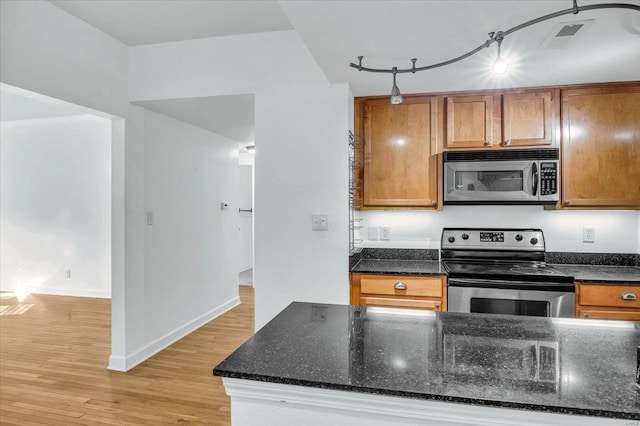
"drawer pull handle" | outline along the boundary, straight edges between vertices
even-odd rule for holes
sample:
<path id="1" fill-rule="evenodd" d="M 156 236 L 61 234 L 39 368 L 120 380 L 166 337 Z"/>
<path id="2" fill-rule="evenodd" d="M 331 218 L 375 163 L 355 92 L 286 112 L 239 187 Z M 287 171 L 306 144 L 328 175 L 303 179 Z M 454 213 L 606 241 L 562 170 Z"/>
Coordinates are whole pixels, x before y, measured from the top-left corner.
<path id="1" fill-rule="evenodd" d="M 405 290 L 407 289 L 407 285 L 403 282 L 398 282 L 394 284 L 394 289 L 399 290 Z"/>
<path id="2" fill-rule="evenodd" d="M 622 299 L 625 300 L 635 301 L 638 300 L 636 294 L 632 292 L 626 292 L 622 294 Z"/>
<path id="3" fill-rule="evenodd" d="M 585 312 L 583 316 L 585 318 L 589 318 L 589 313 Z"/>

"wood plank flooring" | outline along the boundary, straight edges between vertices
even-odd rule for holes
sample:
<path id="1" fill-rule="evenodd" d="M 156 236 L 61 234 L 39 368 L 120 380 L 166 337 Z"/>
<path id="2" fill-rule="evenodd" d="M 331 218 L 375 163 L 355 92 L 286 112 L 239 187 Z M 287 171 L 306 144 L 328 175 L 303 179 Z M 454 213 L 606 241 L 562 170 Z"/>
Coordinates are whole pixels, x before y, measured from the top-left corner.
<path id="1" fill-rule="evenodd" d="M 220 378 L 212 376 L 212 369 L 253 334 L 254 314 L 253 287 L 240 286 L 241 305 L 223 315 L 126 373 L 106 370 L 110 349 L 110 300 L 40 295 L 31 295 L 21 303 L 4 293 L 0 294 L 0 425 L 149 425 L 184 424 L 230 425 L 230 404 Z"/>

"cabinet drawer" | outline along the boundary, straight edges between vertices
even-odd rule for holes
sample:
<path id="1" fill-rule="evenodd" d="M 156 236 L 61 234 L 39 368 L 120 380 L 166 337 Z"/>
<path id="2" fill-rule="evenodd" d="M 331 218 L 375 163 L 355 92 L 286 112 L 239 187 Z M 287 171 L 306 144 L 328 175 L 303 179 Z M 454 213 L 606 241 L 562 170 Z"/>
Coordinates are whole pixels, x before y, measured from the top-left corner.
<path id="1" fill-rule="evenodd" d="M 360 297 L 360 305 L 367 306 L 389 307 L 419 309 L 441 311 L 442 309 L 442 305 L 441 301 L 427 300 L 405 299 L 377 297 Z"/>
<path id="2" fill-rule="evenodd" d="M 363 276 L 361 279 L 361 294 L 412 296 L 437 297 L 442 297 L 442 282 L 440 278 L 419 277 L 383 276 Z"/>
<path id="3" fill-rule="evenodd" d="M 578 305 L 599 306 L 629 308 L 640 308 L 640 285 L 609 285 L 579 284 Z"/>
<path id="4" fill-rule="evenodd" d="M 626 310 L 618 310 L 603 308 L 579 308 L 576 315 L 580 318 L 599 319 L 625 320 L 630 321 L 640 321 L 640 311 Z"/>

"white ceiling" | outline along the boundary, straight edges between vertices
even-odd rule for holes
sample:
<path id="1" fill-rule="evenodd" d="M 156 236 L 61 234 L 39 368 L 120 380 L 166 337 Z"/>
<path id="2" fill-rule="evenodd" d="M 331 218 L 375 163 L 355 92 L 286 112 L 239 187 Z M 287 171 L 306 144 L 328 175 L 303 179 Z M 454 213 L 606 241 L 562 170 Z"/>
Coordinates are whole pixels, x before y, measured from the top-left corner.
<path id="1" fill-rule="evenodd" d="M 213 0 L 86 0 L 49 0 L 54 4 L 127 45 L 135 45 L 159 43 L 201 38 L 293 29 L 291 25 L 276 1 Z"/>
<path id="2" fill-rule="evenodd" d="M 255 138 L 254 127 L 254 94 L 241 95 L 191 98 L 134 102 L 137 104 L 160 113 L 216 133 L 242 143 L 253 142 Z"/>
<path id="3" fill-rule="evenodd" d="M 364 55 L 363 66 L 386 68 L 411 66 L 410 58 L 417 57 L 419 66 L 450 59 L 483 44 L 489 31 L 505 30 L 528 20 L 572 6 L 572 0 L 497 0 L 489 1 L 467 0 L 393 1 L 246 1 L 96 0 L 90 1 L 50 0 L 55 4 L 127 44 L 133 45 L 256 32 L 296 29 L 331 83 L 348 83 L 356 96 L 383 95 L 390 93 L 392 82 L 390 74 L 359 72 L 348 65 Z M 403 94 L 612 81 L 640 80 L 640 12 L 609 9 L 567 15 L 529 27 L 506 37 L 502 47 L 502 56 L 511 62 L 511 71 L 499 77 L 489 70 L 496 56 L 496 45 L 458 63 L 433 70 L 398 75 L 398 85 Z M 253 99 L 241 98 L 200 98 L 139 103 L 146 107 L 242 142 L 253 139 Z M 553 50 L 545 42 L 559 24 L 590 20 L 568 47 Z M 579 0 L 579 5 L 612 2 L 605 0 Z M 640 5 L 640 0 L 618 0 L 622 2 Z"/>
<path id="4" fill-rule="evenodd" d="M 331 83 L 348 82 L 356 96 L 389 94 L 392 86 L 392 75 L 360 72 L 348 66 L 349 62 L 357 62 L 357 56 L 363 55 L 363 66 L 386 68 L 411 68 L 410 58 L 418 58 L 417 66 L 449 60 L 481 45 L 488 38 L 487 32 L 507 29 L 543 15 L 572 7 L 572 0 L 502 1 L 327 1 L 305 2 L 281 1 L 281 6 Z M 496 44 L 472 57 L 452 65 L 414 74 L 398 74 L 398 85 L 403 93 L 414 93 L 588 82 L 630 80 L 640 80 L 640 12 L 608 9 L 570 14 L 529 27 L 505 37 L 501 54 L 512 63 L 511 72 L 499 78 L 489 71 L 496 54 Z M 572 45 L 564 49 L 553 49 L 539 46 L 558 23 L 594 19 Z M 578 5 L 606 3 L 606 0 L 587 1 L 581 0 Z M 620 0 L 625 3 L 640 4 L 640 0 Z"/>

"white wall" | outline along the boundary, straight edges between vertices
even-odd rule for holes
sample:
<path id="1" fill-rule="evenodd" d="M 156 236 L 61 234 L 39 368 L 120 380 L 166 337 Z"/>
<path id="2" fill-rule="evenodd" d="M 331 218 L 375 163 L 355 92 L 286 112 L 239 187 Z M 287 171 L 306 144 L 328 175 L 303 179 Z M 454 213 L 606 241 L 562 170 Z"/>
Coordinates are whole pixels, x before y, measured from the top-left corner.
<path id="1" fill-rule="evenodd" d="M 0 175 L 1 190 L 0 213 L 0 291 L 15 291 L 18 285 L 30 292 L 63 295 L 102 297 L 111 297 L 110 227 L 111 173 L 111 124 L 109 120 L 90 116 L 69 117 L 2 122 L 0 142 L 1 158 Z M 70 277 L 65 276 L 70 269 Z"/>
<path id="2" fill-rule="evenodd" d="M 253 213 L 247 212 L 238 212 L 239 230 L 239 273 L 253 267 Z M 244 210 L 248 210 L 253 208 L 253 165 L 240 165 L 239 170 L 238 203 L 238 207 Z"/>
<path id="3" fill-rule="evenodd" d="M 255 207 L 255 238 L 256 326 L 260 327 L 293 301 L 303 301 L 325 303 L 348 303 L 348 145 L 347 141 L 349 96 L 347 85 L 322 85 L 305 89 L 299 88 L 294 91 L 295 97 L 282 96 L 278 90 L 256 98 L 256 139 L 260 149 L 256 151 Z M 311 214 L 328 214 L 329 231 L 311 231 Z"/>
<path id="4" fill-rule="evenodd" d="M 237 142 L 140 107 L 132 107 L 127 137 L 128 153 L 127 160 L 135 162 L 128 169 L 142 170 L 142 179 L 135 177 L 137 188 L 129 188 L 135 192 L 143 192 L 143 199 L 135 206 L 139 227 L 127 233 L 128 243 L 134 255 L 142 258 L 143 269 L 127 271 L 132 274 L 126 277 L 126 338 L 124 355 L 112 354 L 109 368 L 127 370 L 235 305 L 239 303 L 237 282 L 238 262 L 237 210 L 238 206 L 238 163 Z M 146 225 L 146 212 L 153 212 L 153 225 Z M 219 207 L 222 201 L 231 203 L 229 209 L 224 211 Z"/>
<path id="5" fill-rule="evenodd" d="M 127 86 L 128 60 L 127 46 L 50 3 L 45 1 L 0 1 L 0 82 L 126 118 L 128 112 Z"/>
<path id="6" fill-rule="evenodd" d="M 445 206 L 442 211 L 359 211 L 364 226 L 360 232 L 364 247 L 396 247 L 439 248 L 442 228 L 447 227 L 525 227 L 541 228 L 545 234 L 547 251 L 638 253 L 639 228 L 638 213 L 633 211 L 544 211 L 541 206 Z M 391 226 L 391 241 L 369 241 L 367 229 L 370 226 Z M 595 243 L 582 243 L 582 230 L 583 226 L 593 226 L 595 230 Z"/>
<path id="7" fill-rule="evenodd" d="M 347 133 L 348 129 L 349 91 L 347 85 L 329 85 L 295 30 L 204 39 L 135 47 L 130 50 L 130 93 L 132 101 L 203 96 L 255 93 L 256 152 L 255 167 L 255 255 L 254 274 L 256 306 L 256 328 L 262 326 L 293 300 L 335 303 L 348 303 Z M 313 213 L 328 213 L 330 230 L 326 232 L 311 232 L 311 217 Z"/>

